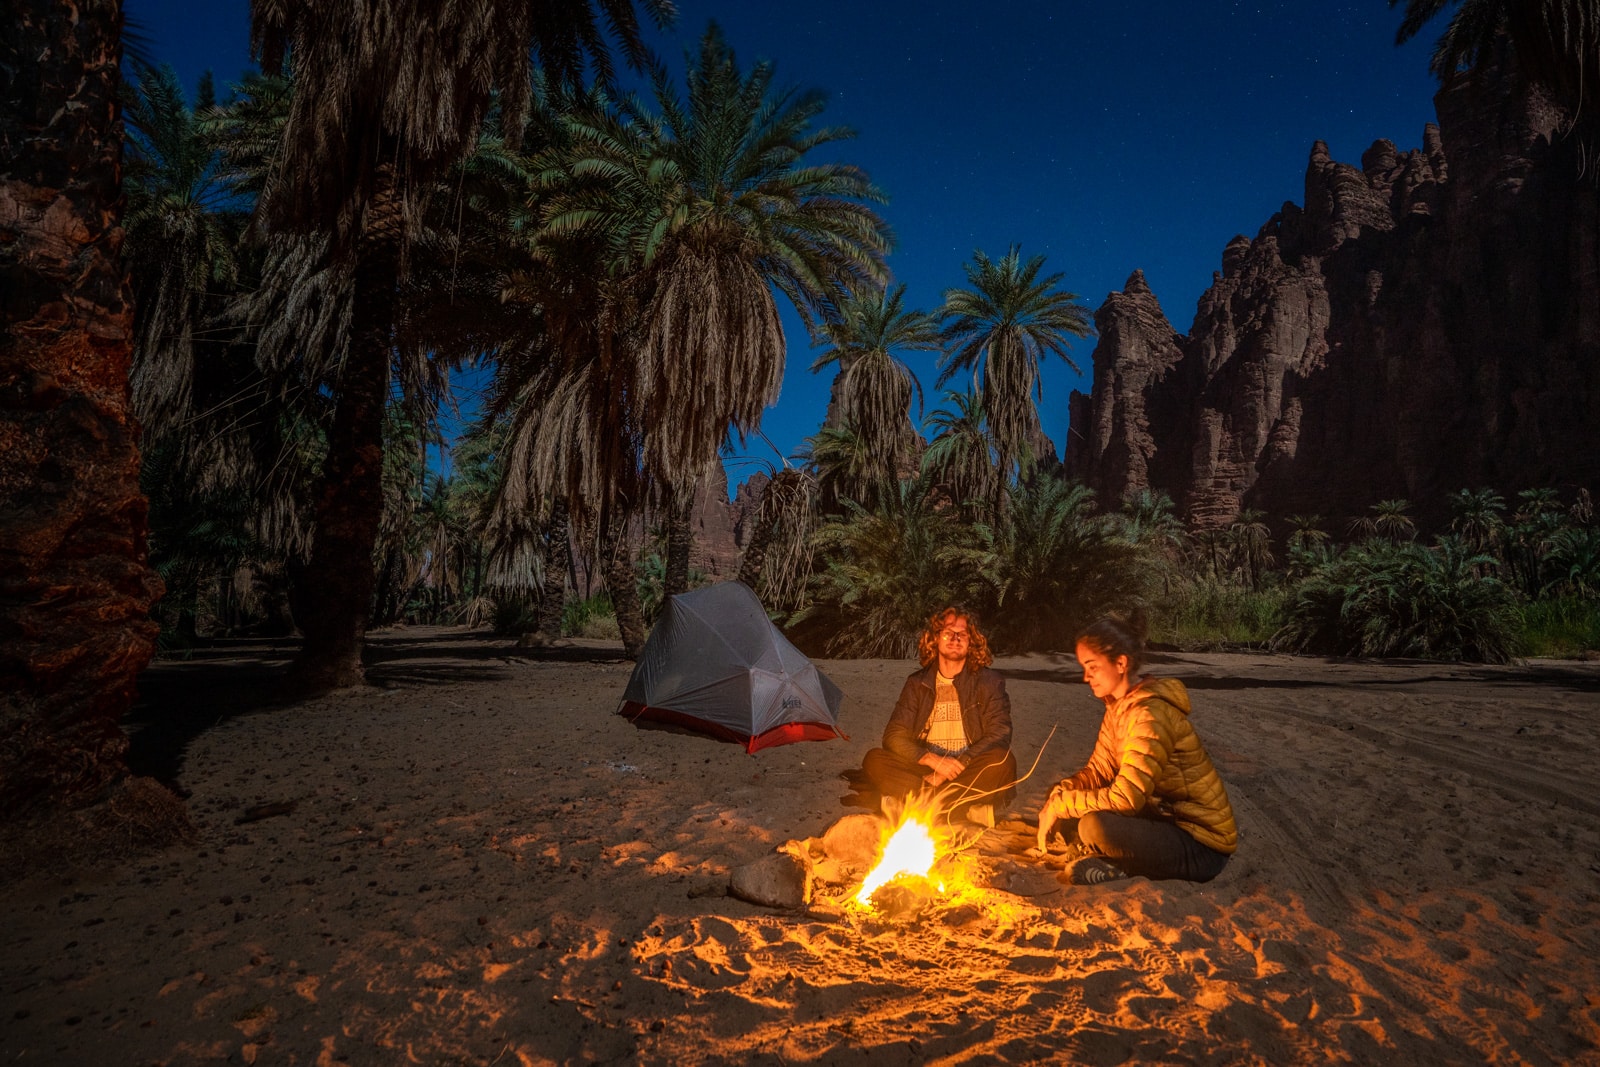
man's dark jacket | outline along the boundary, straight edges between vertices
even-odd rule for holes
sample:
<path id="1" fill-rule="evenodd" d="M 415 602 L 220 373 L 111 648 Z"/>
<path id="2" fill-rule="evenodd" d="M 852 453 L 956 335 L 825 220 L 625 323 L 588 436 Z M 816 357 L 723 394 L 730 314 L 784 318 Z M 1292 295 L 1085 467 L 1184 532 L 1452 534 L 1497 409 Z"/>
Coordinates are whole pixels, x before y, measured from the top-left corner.
<path id="1" fill-rule="evenodd" d="M 970 765 L 984 756 L 992 760 L 1003 758 L 1010 748 L 1012 731 L 1010 704 L 1003 677 L 990 668 L 962 669 L 953 680 L 960 704 L 963 726 L 969 749 L 959 758 L 964 765 Z M 916 762 L 929 750 L 925 742 L 934 703 L 937 668 L 936 660 L 932 665 L 912 673 L 908 678 L 884 731 L 882 747 L 911 762 Z"/>

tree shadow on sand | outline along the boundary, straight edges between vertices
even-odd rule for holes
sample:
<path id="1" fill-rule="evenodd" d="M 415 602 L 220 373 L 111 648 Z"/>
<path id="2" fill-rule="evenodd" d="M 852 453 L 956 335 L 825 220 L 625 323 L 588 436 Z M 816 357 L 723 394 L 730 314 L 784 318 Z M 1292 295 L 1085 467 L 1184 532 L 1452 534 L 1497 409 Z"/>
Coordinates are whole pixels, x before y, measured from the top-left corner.
<path id="1" fill-rule="evenodd" d="M 133 774 L 153 778 L 185 797 L 187 793 L 179 781 L 188 745 L 203 733 L 234 718 L 295 703 L 280 692 L 287 667 L 300 644 L 297 638 L 271 639 L 221 639 L 200 647 L 156 659 L 138 678 L 138 698 L 122 724 L 130 737 L 127 760 Z"/>
<path id="2" fill-rule="evenodd" d="M 184 796 L 181 777 L 188 748 L 202 734 L 234 718 L 304 703 L 308 698 L 293 694 L 287 668 L 301 645 L 299 638 L 226 638 L 158 658 L 139 678 L 139 698 L 123 722 L 131 740 L 127 759 L 133 774 L 151 777 Z M 364 659 L 369 687 L 384 689 L 435 686 L 501 680 L 509 677 L 509 669 L 522 662 L 627 663 L 620 646 L 564 644 L 540 648 L 518 648 L 512 640 L 481 631 L 420 627 L 369 632 Z"/>

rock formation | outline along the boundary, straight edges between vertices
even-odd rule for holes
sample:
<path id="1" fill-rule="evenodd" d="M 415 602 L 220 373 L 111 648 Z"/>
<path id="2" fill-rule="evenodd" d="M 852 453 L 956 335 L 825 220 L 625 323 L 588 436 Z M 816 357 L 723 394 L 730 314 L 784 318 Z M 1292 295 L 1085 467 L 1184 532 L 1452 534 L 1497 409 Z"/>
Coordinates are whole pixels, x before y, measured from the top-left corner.
<path id="1" fill-rule="evenodd" d="M 725 580 L 733 577 L 739 566 L 740 547 L 735 538 L 737 514 L 736 506 L 729 501 L 727 475 L 721 462 L 713 462 L 708 466 L 706 475 L 697 482 L 690 522 L 693 541 L 690 564 L 713 580 Z"/>
<path id="2" fill-rule="evenodd" d="M 1138 271 L 1097 310 L 1092 394 L 1072 396 L 1066 468 L 1112 502 L 1145 486 L 1169 493 L 1196 527 L 1222 526 L 1243 507 L 1337 518 L 1360 514 L 1382 498 L 1410 499 L 1426 524 L 1448 519 L 1447 495 L 1460 488 L 1487 486 L 1506 494 L 1531 486 L 1578 487 L 1600 483 L 1600 265 L 1596 183 L 1582 175 L 1574 144 L 1553 135 L 1560 114 L 1505 79 L 1483 89 L 1456 88 L 1435 97 L 1440 124 L 1427 126 L 1422 149 L 1404 152 L 1382 139 L 1365 152 L 1360 168 L 1332 160 L 1320 141 L 1310 151 L 1303 208 L 1288 202 L 1253 238 L 1232 239 L 1186 337 L 1176 333 Z"/>

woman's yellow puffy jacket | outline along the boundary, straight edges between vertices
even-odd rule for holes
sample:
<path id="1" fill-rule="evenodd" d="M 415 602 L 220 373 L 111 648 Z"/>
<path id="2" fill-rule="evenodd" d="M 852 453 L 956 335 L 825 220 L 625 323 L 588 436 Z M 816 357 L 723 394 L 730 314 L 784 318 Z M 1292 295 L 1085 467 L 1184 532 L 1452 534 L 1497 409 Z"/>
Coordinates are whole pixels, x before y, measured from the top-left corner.
<path id="1" fill-rule="evenodd" d="M 1093 811 L 1152 816 L 1171 820 L 1197 840 L 1220 853 L 1231 854 L 1237 849 L 1237 827 L 1225 787 L 1189 720 L 1190 702 L 1184 685 L 1174 678 L 1145 679 L 1120 700 L 1108 703 L 1093 753 L 1084 769 L 1062 783 L 1055 794 L 1068 817 L 1080 817 Z"/>

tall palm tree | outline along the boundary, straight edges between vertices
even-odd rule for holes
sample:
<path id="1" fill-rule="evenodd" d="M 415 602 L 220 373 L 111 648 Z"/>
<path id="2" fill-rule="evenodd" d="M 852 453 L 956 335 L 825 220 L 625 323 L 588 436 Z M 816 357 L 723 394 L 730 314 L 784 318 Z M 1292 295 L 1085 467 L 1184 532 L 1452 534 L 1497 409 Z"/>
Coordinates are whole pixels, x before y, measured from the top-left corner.
<path id="1" fill-rule="evenodd" d="M 737 576 L 739 581 L 763 594 L 763 603 L 780 609 L 798 599 L 796 585 L 803 586 L 806 575 L 800 573 L 810 561 L 809 541 L 817 511 L 818 492 L 815 482 L 800 468 L 787 465 L 770 475 L 759 500 L 756 514 L 744 520 L 749 533 Z"/>
<path id="2" fill-rule="evenodd" d="M 998 451 L 1002 484 L 1021 468 L 1030 466 L 1042 435 L 1035 403 L 1042 397 L 1041 363 L 1048 354 L 1058 356 L 1075 371 L 1079 369 L 1067 354 L 1071 338 L 1087 337 L 1092 331 L 1090 312 L 1073 293 L 1060 291 L 1061 273 L 1042 276 L 1044 256 L 1021 260 L 1020 246 L 1014 246 L 997 262 L 981 251 L 964 267 L 970 288 L 948 290 L 940 313 L 946 350 L 938 383 L 941 387 L 958 372 L 970 371 L 976 392 L 982 397 Z"/>
<path id="3" fill-rule="evenodd" d="M 152 656 L 157 631 L 148 610 L 162 588 L 146 561 L 146 503 L 138 489 L 139 455 L 136 428 L 130 417 L 128 379 L 133 324 L 129 285 L 119 257 L 121 140 L 118 117 L 121 11 L 119 0 L 91 0 L 68 11 L 51 0 L 21 0 L 9 5 L 0 51 L 6 86 L 0 104 L 0 202 L 10 205 L 0 248 L 0 287 L 7 305 L 0 340 L 0 445 L 6 458 L 0 478 L 0 632 L 0 677 L 7 692 L 0 745 L 0 809 L 14 813 L 33 803 L 76 805 L 94 801 L 125 775 L 126 738 L 117 723 L 133 699 L 135 677 Z"/>
<path id="4" fill-rule="evenodd" d="M 374 584 L 372 554 L 382 514 L 383 422 L 396 339 L 397 297 L 418 196 L 473 148 L 491 104 L 497 103 L 517 131 L 529 97 L 533 54 L 558 77 L 576 80 L 588 60 L 608 70 L 603 23 L 637 66 L 645 55 L 633 0 L 552 0 L 538 5 L 484 0 L 444 6 L 399 0 L 317 2 L 306 0 L 259 1 L 252 6 L 252 47 L 269 75 L 289 69 L 296 88 L 275 170 L 257 207 L 262 223 L 277 232 L 329 233 L 334 253 L 350 263 L 355 296 L 350 348 L 338 381 L 336 406 L 306 583 L 305 640 L 294 669 L 298 684 L 310 690 L 360 683 L 362 643 Z M 670 0 L 639 0 L 645 11 L 662 21 L 671 14 Z"/>
<path id="5" fill-rule="evenodd" d="M 548 269 L 526 279 L 529 294 L 540 291 L 547 365 L 529 380 L 513 431 L 513 447 L 534 462 L 521 469 L 565 482 L 569 503 L 615 535 L 629 528 L 607 512 L 642 508 L 651 496 L 684 498 L 731 432 L 753 432 L 764 408 L 776 398 L 786 354 L 774 290 L 813 324 L 857 290 L 883 286 L 890 231 L 869 204 L 883 199 L 861 170 L 845 164 L 805 162 L 813 149 L 851 136 L 850 130 L 814 126 L 824 95 L 775 89 L 772 64 L 760 62 L 745 74 L 714 24 L 705 34 L 687 76 L 688 99 L 681 99 L 663 68 L 652 79 L 652 106 L 635 97 L 614 104 L 598 95 L 567 111 L 549 149 L 529 166 L 539 177 L 541 227 L 534 238 Z M 602 554 L 614 567 L 631 566 L 631 554 L 614 546 Z M 620 618 L 628 596 L 615 590 Z"/>
<path id="6" fill-rule="evenodd" d="M 968 388 L 965 392 L 947 391 L 942 395 L 946 406 L 931 412 L 924 424 L 931 434 L 931 441 L 922 459 L 922 471 L 932 484 L 946 487 L 958 505 L 970 514 L 981 502 L 990 500 L 999 481 L 994 437 L 990 431 L 984 402 L 977 390 Z"/>
<path id="7" fill-rule="evenodd" d="M 136 354 L 131 376 L 134 403 L 147 443 L 183 425 L 189 414 L 195 374 L 196 332 L 219 312 L 220 292 L 238 276 L 237 249 L 248 213 L 237 205 L 216 140 L 207 125 L 216 100 L 209 73 L 200 81 L 193 109 L 187 104 L 172 68 L 141 69 L 128 94 L 129 162 L 125 176 L 127 208 L 124 218 L 127 255 L 135 293 Z"/>
<path id="8" fill-rule="evenodd" d="M 812 363 L 813 374 L 835 363 L 838 367 L 828 416 L 830 424 L 851 424 L 866 446 L 896 478 L 911 461 L 916 434 L 908 415 L 913 398 L 921 404 L 921 386 L 915 374 L 897 353 L 905 351 L 934 351 L 940 348 L 938 324 L 928 313 L 904 307 L 904 284 L 890 291 L 853 295 L 838 309 L 838 319 L 823 323 L 821 331 L 828 346 Z"/>
<path id="9" fill-rule="evenodd" d="M 704 35 L 687 77 L 688 99 L 681 99 L 663 68 L 652 79 L 653 110 L 637 97 L 619 102 L 614 111 L 574 115 L 566 187 L 556 191 L 547 210 L 547 233 L 604 227 L 613 252 L 607 271 L 631 278 L 638 300 L 637 380 L 645 423 L 643 462 L 655 477 L 668 481 L 698 475 L 732 430 L 753 431 L 781 385 L 785 348 L 774 290 L 784 295 L 810 326 L 857 290 L 883 286 L 890 231 L 870 205 L 884 198 L 859 168 L 837 163 L 806 164 L 808 152 L 854 135 L 847 128 L 814 126 L 826 99 L 822 93 L 775 89 L 772 64 L 759 62 L 746 75 L 714 23 Z"/>
<path id="10" fill-rule="evenodd" d="M 1591 148 L 1600 129 L 1600 19 L 1591 0 L 1390 0 L 1390 7 L 1405 6 L 1404 18 L 1397 32 L 1397 45 L 1413 38 L 1433 19 L 1453 7 L 1449 22 L 1434 48 L 1431 67 L 1446 87 L 1463 74 L 1473 78 L 1496 62 L 1502 40 L 1508 42 L 1512 63 L 1530 81 L 1547 89 L 1558 102 L 1569 109 L 1569 123 Z"/>

